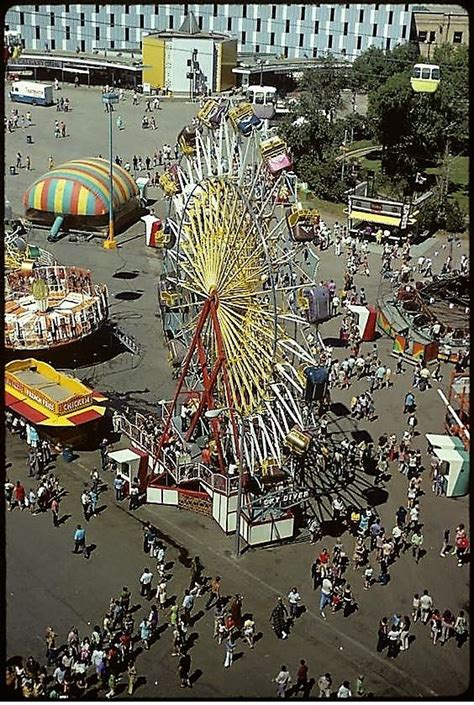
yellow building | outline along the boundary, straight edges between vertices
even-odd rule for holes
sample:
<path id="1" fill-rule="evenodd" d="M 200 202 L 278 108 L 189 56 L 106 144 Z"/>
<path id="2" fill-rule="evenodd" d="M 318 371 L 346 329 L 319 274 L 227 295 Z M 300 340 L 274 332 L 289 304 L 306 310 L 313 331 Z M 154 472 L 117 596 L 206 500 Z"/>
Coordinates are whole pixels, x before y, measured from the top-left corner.
<path id="1" fill-rule="evenodd" d="M 176 95 L 202 96 L 230 89 L 235 86 L 235 74 L 231 71 L 237 64 L 237 39 L 229 35 L 216 32 L 201 32 L 192 12 L 185 19 L 179 31 L 166 30 L 146 35 L 142 39 L 143 63 L 143 84 L 149 84 L 150 88 L 164 88 Z"/>
<path id="2" fill-rule="evenodd" d="M 413 20 L 414 38 L 418 42 L 421 55 L 428 59 L 432 58 L 432 54 L 435 46 L 448 43 L 455 46 L 469 43 L 469 17 L 467 12 L 463 7 L 455 5 L 430 5 L 417 6 L 417 8 L 413 13 Z"/>

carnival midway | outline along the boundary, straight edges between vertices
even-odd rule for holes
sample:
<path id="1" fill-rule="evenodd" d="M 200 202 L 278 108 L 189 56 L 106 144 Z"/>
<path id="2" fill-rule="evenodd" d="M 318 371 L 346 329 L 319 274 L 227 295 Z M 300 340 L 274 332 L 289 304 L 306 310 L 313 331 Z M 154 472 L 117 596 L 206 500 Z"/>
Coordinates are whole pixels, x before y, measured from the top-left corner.
<path id="1" fill-rule="evenodd" d="M 20 33 L 6 30 L 4 269 L 5 310 L 6 544 L 6 687 L 11 699 L 227 699 L 314 698 L 431 699 L 465 694 L 469 685 L 469 311 L 469 254 L 467 233 L 423 232 L 416 225 L 430 192 L 413 192 L 409 201 L 374 193 L 362 179 L 345 194 L 337 212 L 328 201 L 308 195 L 292 135 L 305 127 L 303 90 L 284 102 L 280 86 L 263 85 L 263 61 L 255 65 L 257 84 L 206 90 L 193 49 L 184 91 L 129 83 L 140 63 L 67 53 L 53 65 L 31 56 Z M 405 87 L 423 107 L 443 88 L 443 65 L 419 60 L 409 65 Z M 185 11 L 177 38 L 215 39 Z M 352 113 L 367 111 L 355 96 Z M 232 80 L 250 65 L 240 61 Z"/>

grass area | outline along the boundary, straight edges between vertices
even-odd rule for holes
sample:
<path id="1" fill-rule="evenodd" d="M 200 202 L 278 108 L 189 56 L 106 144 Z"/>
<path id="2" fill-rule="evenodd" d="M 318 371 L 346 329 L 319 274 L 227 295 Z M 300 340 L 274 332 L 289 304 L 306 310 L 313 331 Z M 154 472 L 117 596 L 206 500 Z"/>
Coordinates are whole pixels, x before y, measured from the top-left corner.
<path id="1" fill-rule="evenodd" d="M 468 214 L 469 208 L 469 190 L 468 186 L 469 180 L 469 157 L 464 156 L 451 157 L 449 163 L 449 178 L 450 182 L 449 193 L 458 203 L 461 208 Z M 439 175 L 443 173 L 443 165 L 437 165 L 439 166 L 427 168 L 425 173 Z"/>
<path id="2" fill-rule="evenodd" d="M 376 143 L 372 140 L 364 139 L 366 140 L 357 140 L 349 144 L 350 143 L 347 144 L 348 150 L 352 151 L 355 150 L 362 149 L 368 147 L 375 146 Z"/>
<path id="3" fill-rule="evenodd" d="M 315 196 L 311 192 L 306 193 L 299 190 L 299 198 L 304 208 L 317 208 L 320 212 L 324 220 L 325 216 L 333 218 L 341 223 L 347 216 L 342 212 L 347 205 L 340 203 L 336 203 L 324 200 Z"/>

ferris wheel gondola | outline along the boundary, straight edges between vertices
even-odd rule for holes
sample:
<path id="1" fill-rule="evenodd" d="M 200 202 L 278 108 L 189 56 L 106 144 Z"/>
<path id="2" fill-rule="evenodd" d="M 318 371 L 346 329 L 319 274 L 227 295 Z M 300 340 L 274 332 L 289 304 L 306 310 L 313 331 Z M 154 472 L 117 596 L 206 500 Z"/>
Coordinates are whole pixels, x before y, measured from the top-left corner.
<path id="1" fill-rule="evenodd" d="M 413 90 L 418 93 L 432 93 L 436 91 L 440 83 L 440 69 L 439 65 L 433 64 L 415 64 L 413 68 L 412 75 L 410 81 Z"/>

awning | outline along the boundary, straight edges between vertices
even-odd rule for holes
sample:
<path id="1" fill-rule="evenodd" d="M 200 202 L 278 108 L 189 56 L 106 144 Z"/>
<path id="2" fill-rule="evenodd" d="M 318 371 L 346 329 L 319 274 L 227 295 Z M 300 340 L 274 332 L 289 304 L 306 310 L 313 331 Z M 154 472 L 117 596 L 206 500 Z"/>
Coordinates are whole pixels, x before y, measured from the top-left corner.
<path id="1" fill-rule="evenodd" d="M 5 391 L 5 405 L 15 412 L 34 424 L 43 422 L 48 416 L 37 410 L 24 401 L 18 399 L 9 393 Z"/>
<path id="2" fill-rule="evenodd" d="M 124 463 L 128 463 L 133 460 L 136 460 L 142 456 L 138 452 L 129 448 L 121 450 L 115 451 L 108 454 L 108 458 L 113 460 L 119 464 Z"/>
<path id="3" fill-rule="evenodd" d="M 454 449 L 464 450 L 464 446 L 462 442 L 459 438 L 444 434 L 425 434 L 425 437 L 431 447 L 449 450 Z"/>
<path id="4" fill-rule="evenodd" d="M 96 408 L 92 407 L 79 413 L 69 416 L 68 419 L 73 424 L 77 426 L 96 420 L 102 417 L 105 412 L 105 407 L 101 414 Z"/>
<path id="5" fill-rule="evenodd" d="M 401 223 L 401 217 L 397 217 L 361 211 L 344 209 L 350 219 L 376 223 L 399 228 Z M 408 217 L 408 225 L 412 225 L 416 224 L 416 219 Z"/>

